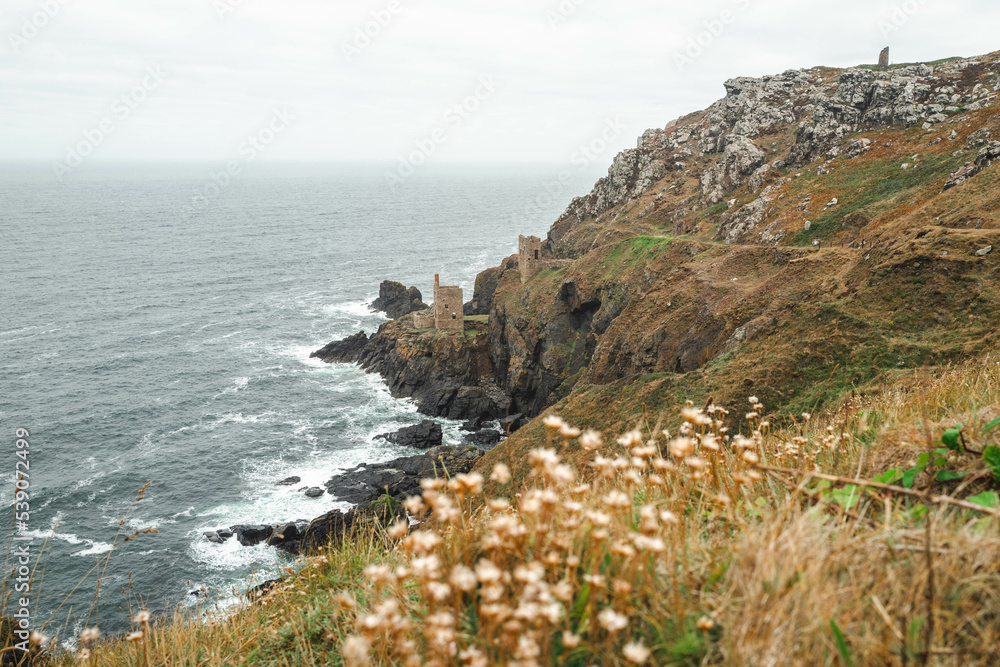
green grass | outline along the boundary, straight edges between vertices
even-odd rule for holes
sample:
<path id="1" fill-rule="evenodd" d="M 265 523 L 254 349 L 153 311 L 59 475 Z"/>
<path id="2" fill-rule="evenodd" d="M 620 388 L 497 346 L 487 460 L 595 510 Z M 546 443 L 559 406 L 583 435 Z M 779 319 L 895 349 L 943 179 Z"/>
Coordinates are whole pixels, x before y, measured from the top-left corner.
<path id="1" fill-rule="evenodd" d="M 604 278 L 607 279 L 620 276 L 632 269 L 641 266 L 670 247 L 676 239 L 669 237 L 634 236 L 623 241 L 613 248 L 603 262 L 604 272 Z"/>
<path id="2" fill-rule="evenodd" d="M 903 170 L 900 165 L 905 161 L 897 157 L 890 160 L 861 163 L 849 169 L 841 167 L 825 177 L 824 184 L 834 190 L 851 193 L 842 197 L 838 205 L 817 212 L 817 217 L 812 220 L 810 229 L 801 231 L 791 239 L 791 244 L 808 245 L 815 239 L 825 239 L 849 227 L 847 218 L 856 213 L 863 214 L 871 221 L 913 198 L 918 192 L 932 188 L 939 188 L 965 157 L 925 155 L 918 160 L 918 166 Z M 825 201 L 814 204 L 825 206 Z"/>

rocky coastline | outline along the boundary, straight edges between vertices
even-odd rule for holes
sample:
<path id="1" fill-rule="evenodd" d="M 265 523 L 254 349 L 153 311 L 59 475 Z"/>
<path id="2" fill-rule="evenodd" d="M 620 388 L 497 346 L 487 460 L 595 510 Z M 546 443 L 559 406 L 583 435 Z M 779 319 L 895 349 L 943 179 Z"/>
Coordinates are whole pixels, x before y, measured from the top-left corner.
<path id="1" fill-rule="evenodd" d="M 243 546 L 252 547 L 263 543 L 291 554 L 298 555 L 337 540 L 357 528 L 381 529 L 396 519 L 406 516 L 401 504 L 407 497 L 422 495 L 421 479 L 458 475 L 469 472 L 483 454 L 482 449 L 471 446 L 437 446 L 417 455 L 401 457 L 385 463 L 360 465 L 332 476 L 325 484 L 325 492 L 339 501 L 354 504 L 348 511 L 332 510 L 311 520 L 300 519 L 270 524 L 239 524 L 203 533 L 207 540 L 220 545 L 234 538 Z M 286 479 L 276 483 L 282 485 Z"/>
<path id="2" fill-rule="evenodd" d="M 971 59 L 877 71 L 853 68 L 834 74 L 817 68 L 725 82 L 726 96 L 708 108 L 643 134 L 636 148 L 623 151 L 588 196 L 575 199 L 552 227 L 541 248 L 541 259 L 562 261 L 535 272 L 522 272 L 517 254 L 477 275 L 473 297 L 464 307 L 464 331 L 441 331 L 414 326 L 414 314 L 427 308 L 418 289 L 385 280 L 372 307 L 393 318 L 370 336 L 366 331 L 328 344 L 310 355 L 328 363 L 350 363 L 381 376 L 393 397 L 412 399 L 423 415 L 464 421 L 470 447 L 442 447 L 440 427 L 428 421 L 379 438 L 427 452 L 342 472 L 319 491 L 355 505 L 349 512 L 330 512 L 310 522 L 295 521 L 273 527 L 235 526 L 209 534 L 209 539 L 272 544 L 293 553 L 337 537 L 372 517 L 372 506 L 391 514 L 394 501 L 420 493 L 420 477 L 467 472 L 487 448 L 576 390 L 642 379 L 649 384 L 698 380 L 697 373 L 716 372 L 720 400 L 737 400 L 751 389 L 779 405 L 795 399 L 778 389 L 815 365 L 826 379 L 841 371 L 845 382 L 864 383 L 885 366 L 900 367 L 886 355 L 854 360 L 859 345 L 870 340 L 871 313 L 897 311 L 891 283 L 915 279 L 920 265 L 939 267 L 936 273 L 950 280 L 973 272 L 995 245 L 993 220 L 979 210 L 953 222 L 941 221 L 960 210 L 948 203 L 933 220 L 890 215 L 870 202 L 851 202 L 858 189 L 841 175 L 865 168 L 896 174 L 901 188 L 918 163 L 937 193 L 952 193 L 977 181 L 1000 157 L 1000 145 L 985 119 L 1000 90 L 994 59 L 987 63 Z M 776 355 L 774 364 L 764 364 L 760 346 L 774 335 L 788 337 L 794 347 L 813 350 L 813 356 Z M 839 320 L 836 337 L 814 338 L 812 324 L 833 312 Z M 913 324 L 914 336 L 926 328 Z"/>

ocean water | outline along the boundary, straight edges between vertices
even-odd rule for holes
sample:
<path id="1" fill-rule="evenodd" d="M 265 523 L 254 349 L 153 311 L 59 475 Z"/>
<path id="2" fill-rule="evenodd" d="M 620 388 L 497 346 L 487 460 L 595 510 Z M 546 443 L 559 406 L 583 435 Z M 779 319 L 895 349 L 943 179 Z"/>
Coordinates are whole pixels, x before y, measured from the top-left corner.
<path id="1" fill-rule="evenodd" d="M 418 286 L 429 301 L 434 272 L 471 293 L 476 273 L 516 251 L 518 233 L 542 235 L 574 196 L 588 191 L 595 174 L 580 174 L 560 197 L 544 195 L 559 167 L 425 168 L 392 192 L 384 184 L 382 170 L 363 166 L 264 165 L 244 174 L 194 211 L 185 210 L 206 180 L 207 166 L 117 165 L 87 168 L 59 184 L 46 166 L 0 165 L 0 462 L 0 502 L 12 524 L 16 428 L 30 430 L 30 520 L 14 535 L 29 536 L 38 574 L 31 594 L 36 627 L 46 620 L 72 631 L 87 621 L 95 595 L 94 565 L 108 562 L 99 597 L 99 624 L 112 633 L 124 627 L 128 595 L 158 613 L 179 605 L 226 605 L 252 581 L 270 577 L 290 560 L 272 548 L 209 544 L 201 532 L 233 524 L 311 519 L 339 505 L 330 495 L 315 500 L 274 482 L 292 474 L 303 477 L 302 485 L 319 485 L 338 471 L 362 462 L 386 460 L 412 452 L 373 440 L 374 435 L 422 420 L 411 403 L 391 398 L 379 379 L 348 365 L 327 365 L 308 358 L 310 351 L 363 329 L 372 333 L 384 319 L 367 308 L 383 278 Z M 447 442 L 459 443 L 458 423 L 443 421 Z M 116 538 L 154 527 L 111 552 Z M 145 498 L 129 508 L 138 489 L 150 482 Z M 204 587 L 208 597 L 189 594 Z"/>

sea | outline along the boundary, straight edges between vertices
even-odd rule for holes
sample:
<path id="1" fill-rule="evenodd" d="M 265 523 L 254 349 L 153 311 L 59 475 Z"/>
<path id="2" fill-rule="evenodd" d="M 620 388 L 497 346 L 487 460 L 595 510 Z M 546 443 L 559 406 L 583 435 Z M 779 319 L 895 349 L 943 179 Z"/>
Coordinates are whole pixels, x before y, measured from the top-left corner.
<path id="1" fill-rule="evenodd" d="M 29 549 L 33 575 L 28 596 L 34 626 L 69 639 L 83 627 L 97 624 L 108 634 L 128 626 L 129 610 L 143 607 L 161 615 L 182 607 L 198 614 L 226 613 L 248 587 L 295 563 L 272 547 L 209 543 L 203 532 L 240 523 L 270 523 L 315 517 L 344 505 L 328 495 L 308 499 L 301 491 L 359 463 L 383 461 L 415 452 L 375 439 L 377 435 L 423 420 L 413 403 L 391 397 L 381 380 L 352 365 L 327 365 L 309 356 L 314 349 L 362 330 L 372 334 L 386 319 L 368 308 L 386 278 L 419 287 L 429 303 L 434 273 L 471 295 L 476 274 L 516 251 L 518 234 L 543 235 L 575 195 L 586 194 L 599 174 L 561 165 L 425 166 L 391 189 L 380 165 L 258 164 L 217 187 L 210 186 L 218 165 L 152 164 L 87 164 L 60 181 L 44 164 L 0 164 L 0 504 L 9 527 L 8 551 Z M 15 468 L 21 460 L 28 498 L 15 514 Z M 442 419 L 446 443 L 462 443 L 459 423 Z M 292 475 L 303 478 L 297 486 L 277 486 L 275 482 Z"/>

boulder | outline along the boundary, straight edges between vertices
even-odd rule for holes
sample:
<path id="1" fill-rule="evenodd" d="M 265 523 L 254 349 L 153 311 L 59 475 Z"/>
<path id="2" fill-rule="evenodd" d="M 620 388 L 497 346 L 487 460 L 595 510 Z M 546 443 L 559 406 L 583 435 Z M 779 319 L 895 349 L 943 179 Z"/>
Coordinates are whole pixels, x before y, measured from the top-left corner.
<path id="1" fill-rule="evenodd" d="M 475 447 L 459 447 L 441 446 L 415 456 L 403 457 L 382 464 L 367 464 L 350 469 L 330 479 L 325 485 L 328 493 L 340 501 L 363 505 L 386 495 L 402 500 L 411 495 L 421 495 L 420 479 L 442 476 L 446 472 L 451 475 L 468 472 L 483 452 Z"/>
<path id="2" fill-rule="evenodd" d="M 460 427 L 460 430 L 467 431 L 477 431 L 481 429 L 483 424 L 483 419 L 477 417 L 464 422 Z"/>
<path id="3" fill-rule="evenodd" d="M 202 534 L 211 542 L 219 544 L 223 543 L 227 540 L 219 534 L 219 531 L 209 531 Z"/>
<path id="4" fill-rule="evenodd" d="M 388 501 L 380 501 L 363 507 L 357 507 L 344 512 L 334 510 L 315 519 L 311 522 L 301 539 L 295 544 L 299 553 L 306 553 L 336 542 L 347 536 L 383 530 L 397 520 L 406 518 L 406 514 L 400 502 L 394 500 Z"/>
<path id="5" fill-rule="evenodd" d="M 274 530 L 273 526 L 263 525 L 235 525 L 230 527 L 230 530 L 234 532 L 239 543 L 244 546 L 253 546 L 266 541 L 272 534 Z"/>
<path id="6" fill-rule="evenodd" d="M 262 582 L 262 583 L 247 590 L 246 595 L 251 601 L 257 601 L 265 595 L 271 589 L 283 583 L 282 579 L 272 579 Z"/>
<path id="7" fill-rule="evenodd" d="M 484 429 L 479 431 L 471 433 L 465 436 L 465 439 L 476 446 L 482 448 L 491 448 L 500 442 L 502 435 L 500 431 L 493 429 Z"/>
<path id="8" fill-rule="evenodd" d="M 266 541 L 269 546 L 274 546 L 290 553 L 298 553 L 300 541 L 305 535 L 311 522 L 303 520 L 299 520 L 278 526 Z"/>
<path id="9" fill-rule="evenodd" d="M 307 497 L 314 498 L 322 496 L 324 493 L 324 489 L 317 487 L 311 487 L 304 492 Z"/>
<path id="10" fill-rule="evenodd" d="M 290 476 L 276 483 L 277 485 L 282 486 L 291 486 L 300 482 L 302 477 L 294 476 Z"/>
<path id="11" fill-rule="evenodd" d="M 370 306 L 372 310 L 383 312 L 392 319 L 397 319 L 415 311 L 424 310 L 430 307 L 422 301 L 422 295 L 416 287 L 407 288 L 400 283 L 393 281 L 383 281 L 380 286 L 379 296 Z"/>
<path id="12" fill-rule="evenodd" d="M 510 415 L 498 421 L 501 432 L 506 433 L 513 433 L 527 423 L 527 419 L 522 414 L 518 413 L 519 414 Z"/>
<path id="13" fill-rule="evenodd" d="M 419 424 L 401 429 L 394 433 L 382 434 L 375 437 L 394 444 L 421 449 L 427 449 L 441 445 L 443 440 L 443 433 L 441 425 L 431 420 L 424 420 Z"/>

